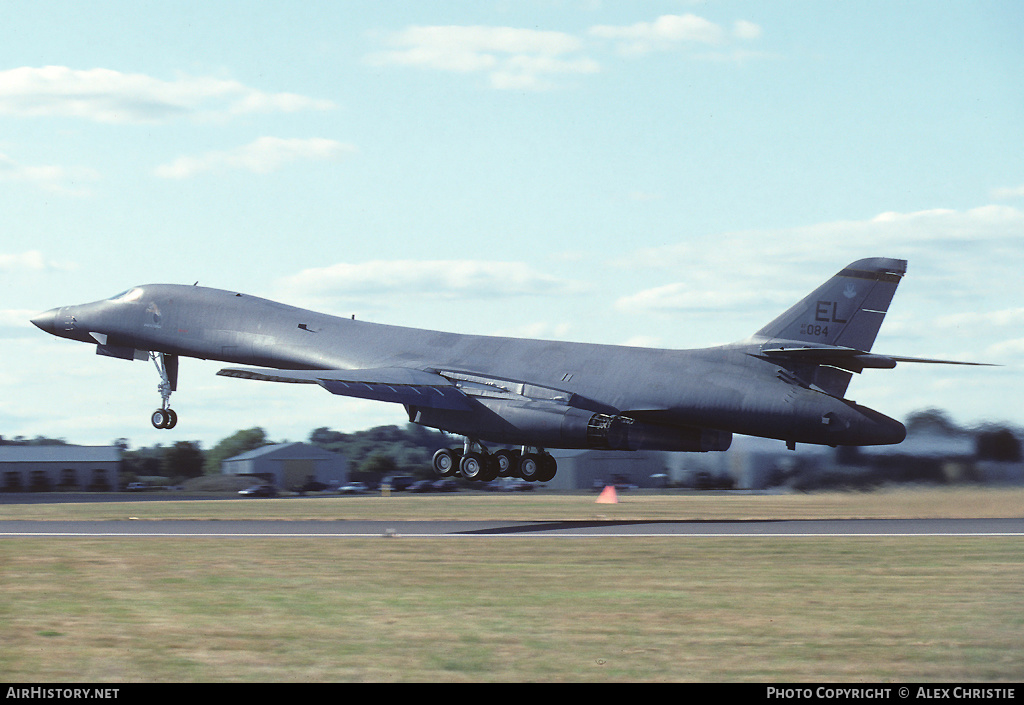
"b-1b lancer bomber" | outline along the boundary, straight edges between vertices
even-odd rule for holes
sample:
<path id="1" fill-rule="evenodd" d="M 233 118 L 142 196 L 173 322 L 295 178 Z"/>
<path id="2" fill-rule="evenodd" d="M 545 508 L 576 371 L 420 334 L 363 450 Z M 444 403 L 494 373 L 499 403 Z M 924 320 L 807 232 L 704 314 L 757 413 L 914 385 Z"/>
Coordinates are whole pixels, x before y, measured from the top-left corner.
<path id="1" fill-rule="evenodd" d="M 97 354 L 128 360 L 153 360 L 160 375 L 161 407 L 152 414 L 153 426 L 172 429 L 178 420 L 168 401 L 178 382 L 179 357 L 187 356 L 246 366 L 221 369 L 219 375 L 252 380 L 319 385 L 333 394 L 403 404 L 410 421 L 465 437 L 464 446 L 438 450 L 433 466 L 441 477 L 457 474 L 470 481 L 517 475 L 529 481 L 550 481 L 557 464 L 546 449 L 658 450 L 703 452 L 728 450 L 734 433 L 776 439 L 793 449 L 796 443 L 857 446 L 901 443 L 906 434 L 902 423 L 844 398 L 853 374 L 868 368 L 894 368 L 898 362 L 965 363 L 877 354 L 870 351 L 907 264 L 901 259 L 871 258 L 855 261 L 745 341 L 705 349 L 671 350 L 456 334 L 373 323 L 332 316 L 234 292 L 195 286 L 160 284 L 138 286 L 107 300 L 53 309 L 32 319 L 33 324 L 53 335 L 96 345 Z M 491 452 L 484 444 L 508 446 Z"/>

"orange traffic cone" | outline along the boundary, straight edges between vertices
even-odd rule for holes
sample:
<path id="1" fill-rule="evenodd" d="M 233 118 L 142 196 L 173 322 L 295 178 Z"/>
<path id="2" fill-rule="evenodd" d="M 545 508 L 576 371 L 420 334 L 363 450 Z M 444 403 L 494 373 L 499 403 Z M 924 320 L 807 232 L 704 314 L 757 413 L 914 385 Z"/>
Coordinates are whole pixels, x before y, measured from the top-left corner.
<path id="1" fill-rule="evenodd" d="M 614 485 L 607 485 L 600 494 L 595 503 L 608 504 L 614 504 L 618 503 L 616 491 Z"/>

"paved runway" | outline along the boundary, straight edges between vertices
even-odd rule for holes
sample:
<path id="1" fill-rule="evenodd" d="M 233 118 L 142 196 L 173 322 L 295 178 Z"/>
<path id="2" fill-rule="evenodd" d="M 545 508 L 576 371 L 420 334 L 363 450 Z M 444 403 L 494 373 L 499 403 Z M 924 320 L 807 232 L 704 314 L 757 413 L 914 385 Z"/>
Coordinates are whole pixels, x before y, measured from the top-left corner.
<path id="1" fill-rule="evenodd" d="M 467 538 L 476 537 L 775 537 L 984 536 L 1024 536 L 1024 518 L 1000 519 L 800 520 L 768 521 L 567 521 L 545 522 L 512 521 L 307 521 L 261 520 L 214 521 L 192 520 L 41 521 L 13 520 L 0 521 L 0 539 L 12 537 L 145 537 L 170 536 L 184 538 L 218 537 L 223 538 L 269 537 L 310 538 L 431 537 Z"/>

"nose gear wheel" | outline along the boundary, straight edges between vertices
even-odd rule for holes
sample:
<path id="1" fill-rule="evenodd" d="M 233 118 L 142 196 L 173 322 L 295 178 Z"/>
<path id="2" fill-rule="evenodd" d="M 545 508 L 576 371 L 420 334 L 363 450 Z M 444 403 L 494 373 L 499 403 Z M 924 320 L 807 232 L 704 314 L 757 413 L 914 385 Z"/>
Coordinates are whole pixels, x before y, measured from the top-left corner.
<path id="1" fill-rule="evenodd" d="M 177 415 L 175 411 L 169 408 L 165 409 L 161 408 L 153 412 L 151 420 L 153 426 L 158 429 L 171 429 L 177 424 Z"/>

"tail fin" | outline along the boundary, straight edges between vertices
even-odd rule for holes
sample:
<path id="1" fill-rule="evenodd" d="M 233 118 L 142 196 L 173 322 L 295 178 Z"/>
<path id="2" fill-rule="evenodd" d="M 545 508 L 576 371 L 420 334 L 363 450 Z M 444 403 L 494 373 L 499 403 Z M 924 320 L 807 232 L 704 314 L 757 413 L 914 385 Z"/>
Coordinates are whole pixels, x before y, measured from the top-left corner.
<path id="1" fill-rule="evenodd" d="M 754 339 L 758 345 L 757 356 L 772 361 L 789 371 L 800 382 L 841 398 L 844 394 L 853 375 L 867 368 L 892 368 L 901 362 L 968 365 L 987 365 L 980 363 L 874 354 L 870 352 L 900 280 L 906 271 L 906 261 L 886 258 L 870 258 L 853 262 L 794 306 L 756 333 Z"/>
<path id="2" fill-rule="evenodd" d="M 870 351 L 901 278 L 906 272 L 906 261 L 886 258 L 869 258 L 853 262 L 776 319 L 754 334 L 769 341 L 795 341 L 812 344 L 844 347 L 866 352 Z"/>

